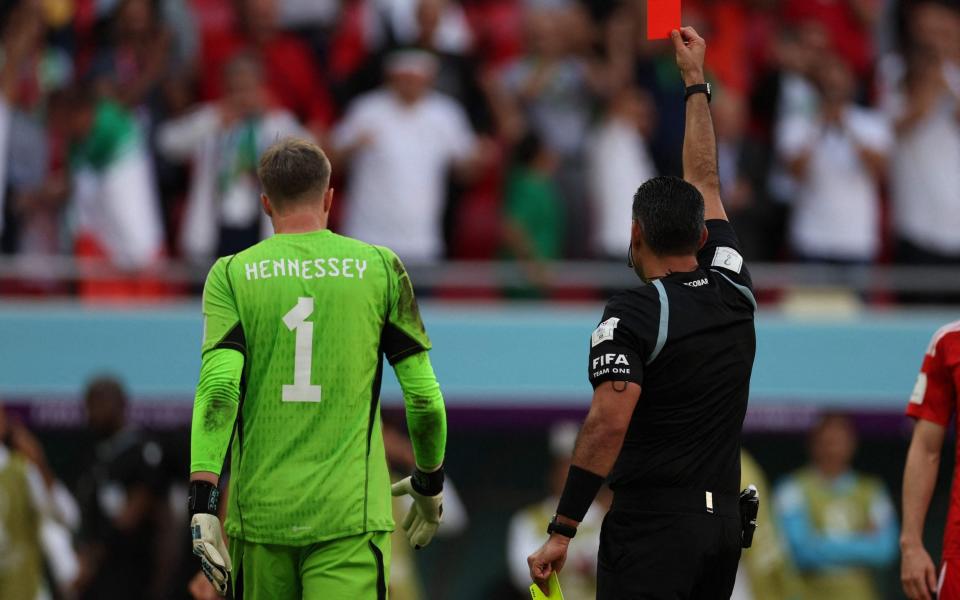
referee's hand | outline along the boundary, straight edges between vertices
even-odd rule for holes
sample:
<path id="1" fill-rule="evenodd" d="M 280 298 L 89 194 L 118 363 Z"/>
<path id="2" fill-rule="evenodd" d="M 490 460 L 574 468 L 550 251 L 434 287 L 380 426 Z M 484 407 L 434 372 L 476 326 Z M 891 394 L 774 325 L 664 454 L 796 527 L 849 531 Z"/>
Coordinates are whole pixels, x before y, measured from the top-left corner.
<path id="1" fill-rule="evenodd" d="M 704 66 L 706 43 L 693 27 L 682 27 L 671 32 L 671 39 L 674 45 L 676 56 L 676 61 L 685 85 L 691 85 L 705 83 Z"/>
<path id="2" fill-rule="evenodd" d="M 545 594 L 549 595 L 550 591 L 547 581 L 553 572 L 559 573 L 562 569 L 566 560 L 568 546 L 571 539 L 554 533 L 548 539 L 539 549 L 527 558 L 532 580 L 536 583 Z"/>

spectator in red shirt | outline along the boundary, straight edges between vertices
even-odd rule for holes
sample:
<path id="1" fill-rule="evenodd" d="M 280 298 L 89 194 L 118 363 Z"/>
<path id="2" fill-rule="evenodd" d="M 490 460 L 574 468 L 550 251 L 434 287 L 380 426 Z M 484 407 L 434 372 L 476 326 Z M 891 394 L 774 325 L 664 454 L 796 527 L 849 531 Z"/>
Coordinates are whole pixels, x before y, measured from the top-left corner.
<path id="1" fill-rule="evenodd" d="M 784 17 L 787 22 L 815 21 L 821 24 L 828 32 L 834 49 L 854 70 L 858 77 L 870 76 L 874 57 L 873 30 L 880 16 L 881 3 L 876 0 L 787 0 L 784 4 Z"/>
<path id="2" fill-rule="evenodd" d="M 200 81 L 202 97 L 206 100 L 215 100 L 223 96 L 222 78 L 216 75 L 222 72 L 228 62 L 242 52 L 258 56 L 266 74 L 268 87 L 277 102 L 292 112 L 316 133 L 320 134 L 333 119 L 334 107 L 317 63 L 308 45 L 302 40 L 279 29 L 277 0 L 237 0 L 238 20 L 236 27 L 207 35 L 202 44 L 201 73 L 205 74 Z"/>

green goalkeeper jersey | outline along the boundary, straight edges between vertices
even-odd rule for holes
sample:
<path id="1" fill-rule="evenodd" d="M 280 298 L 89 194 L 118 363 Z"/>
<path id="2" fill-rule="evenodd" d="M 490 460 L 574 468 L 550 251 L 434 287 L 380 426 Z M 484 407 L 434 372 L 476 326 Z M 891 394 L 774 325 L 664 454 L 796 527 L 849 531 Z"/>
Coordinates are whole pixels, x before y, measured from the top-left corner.
<path id="1" fill-rule="evenodd" d="M 204 290 L 204 362 L 194 415 L 191 470 L 219 473 L 231 431 L 231 475 L 226 526 L 228 535 L 256 543 L 302 545 L 366 532 L 392 530 L 390 484 L 379 419 L 379 392 L 384 355 L 393 365 L 430 348 L 408 275 L 394 252 L 323 230 L 298 234 L 278 234 L 242 252 L 218 260 L 209 273 Z M 213 385 L 218 375 L 206 366 L 210 352 L 227 349 L 243 353 L 238 410 L 218 410 L 218 394 L 204 394 L 203 386 Z M 417 461 L 442 461 L 443 439 L 438 439 L 429 452 L 421 449 Z"/>

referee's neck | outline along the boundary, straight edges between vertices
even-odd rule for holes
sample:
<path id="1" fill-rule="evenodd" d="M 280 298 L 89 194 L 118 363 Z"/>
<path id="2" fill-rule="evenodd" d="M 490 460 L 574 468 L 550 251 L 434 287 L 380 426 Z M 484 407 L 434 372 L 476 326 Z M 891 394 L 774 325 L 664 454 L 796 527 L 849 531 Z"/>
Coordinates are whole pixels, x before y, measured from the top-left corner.
<path id="1" fill-rule="evenodd" d="M 674 273 L 686 273 L 695 271 L 700 267 L 694 255 L 681 255 L 679 256 L 656 256 L 650 257 L 648 264 L 645 264 L 643 270 L 649 280 L 654 280 L 662 278 Z"/>

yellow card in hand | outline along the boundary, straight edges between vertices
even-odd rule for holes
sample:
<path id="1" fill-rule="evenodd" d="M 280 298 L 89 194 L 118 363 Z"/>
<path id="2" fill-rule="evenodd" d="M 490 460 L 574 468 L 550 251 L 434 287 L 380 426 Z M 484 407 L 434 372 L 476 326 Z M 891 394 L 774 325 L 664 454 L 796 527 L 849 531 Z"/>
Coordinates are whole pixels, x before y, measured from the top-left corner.
<path id="1" fill-rule="evenodd" d="M 548 586 L 550 591 L 549 595 L 543 593 L 539 586 L 535 583 L 530 586 L 530 590 L 532 600 L 564 600 L 556 570 L 550 576 L 547 581 Z"/>

